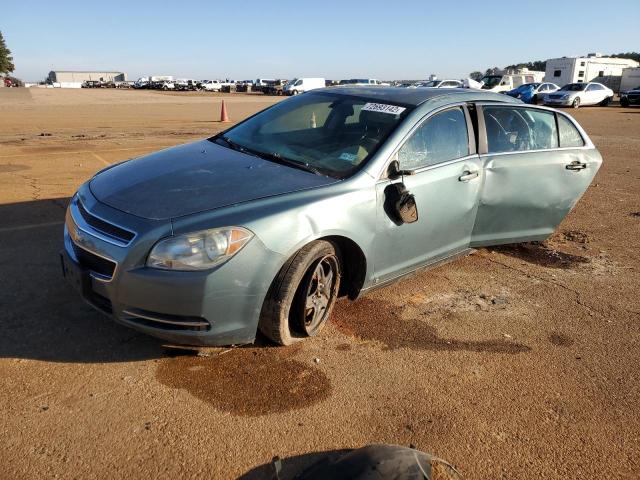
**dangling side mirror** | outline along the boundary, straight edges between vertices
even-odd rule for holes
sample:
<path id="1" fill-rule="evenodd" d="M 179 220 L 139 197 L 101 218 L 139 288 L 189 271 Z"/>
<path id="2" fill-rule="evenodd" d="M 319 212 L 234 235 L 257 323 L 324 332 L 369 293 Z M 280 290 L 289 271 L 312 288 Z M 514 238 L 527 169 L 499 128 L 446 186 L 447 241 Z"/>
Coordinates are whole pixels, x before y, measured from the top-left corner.
<path id="1" fill-rule="evenodd" d="M 418 210 L 414 195 L 407 191 L 406 186 L 401 182 L 389 184 L 385 189 L 385 195 L 384 210 L 396 225 L 401 225 L 405 223 L 415 223 L 418 219 Z"/>
<path id="2" fill-rule="evenodd" d="M 400 167 L 399 160 L 398 162 L 397 158 L 389 163 L 387 175 L 390 180 L 394 180 L 407 175 L 414 175 L 417 171 L 408 169 L 403 171 Z"/>

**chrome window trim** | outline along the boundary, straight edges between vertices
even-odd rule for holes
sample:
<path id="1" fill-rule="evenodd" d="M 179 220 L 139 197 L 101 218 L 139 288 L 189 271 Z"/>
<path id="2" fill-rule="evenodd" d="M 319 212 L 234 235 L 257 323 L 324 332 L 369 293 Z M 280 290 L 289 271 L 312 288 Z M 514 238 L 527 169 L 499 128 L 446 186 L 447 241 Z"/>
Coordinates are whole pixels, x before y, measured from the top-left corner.
<path id="1" fill-rule="evenodd" d="M 451 160 L 432 165 L 425 166 L 414 170 L 416 175 L 432 170 L 460 162 L 471 160 L 476 160 L 480 157 L 476 153 L 469 155 Z M 383 176 L 375 183 L 378 184 L 385 183 L 391 180 L 387 177 Z"/>
<path id="2" fill-rule="evenodd" d="M 415 169 L 416 174 L 427 170 L 446 165 L 472 157 L 477 157 L 477 151 L 472 121 L 467 106 L 469 102 L 464 101 L 450 104 L 440 107 L 427 113 L 418 121 L 415 124 L 399 142 L 387 159 L 381 172 L 378 177 L 377 183 L 388 180 L 387 174 L 389 165 L 397 155 L 400 150 L 414 133 L 419 128 L 432 117 L 447 110 L 455 108 L 462 108 L 465 117 L 467 128 L 469 155 L 436 164 L 422 167 Z"/>
<path id="3" fill-rule="evenodd" d="M 71 215 L 77 228 L 87 234 L 93 236 L 113 245 L 120 247 L 128 247 L 137 237 L 137 233 L 126 228 L 91 212 L 87 209 L 77 196 L 74 196 L 71 201 L 70 206 Z M 127 242 L 119 241 L 98 231 L 86 222 L 78 210 L 77 203 L 80 203 L 86 212 L 104 222 L 131 233 L 134 236 Z"/>

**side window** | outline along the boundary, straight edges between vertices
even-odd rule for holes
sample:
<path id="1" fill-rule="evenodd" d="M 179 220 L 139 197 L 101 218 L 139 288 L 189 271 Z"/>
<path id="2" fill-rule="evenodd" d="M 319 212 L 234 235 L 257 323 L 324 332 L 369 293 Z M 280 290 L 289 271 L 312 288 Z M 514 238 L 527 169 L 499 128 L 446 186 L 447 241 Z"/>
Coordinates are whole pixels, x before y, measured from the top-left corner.
<path id="1" fill-rule="evenodd" d="M 466 119 L 462 108 L 454 108 L 437 114 L 425 121 L 412 135 L 401 148 L 398 153 L 398 159 L 402 169 L 414 169 L 429 166 L 467 156 L 469 152 L 469 144 Z"/>
<path id="2" fill-rule="evenodd" d="M 574 125 L 565 117 L 559 114 L 557 116 L 559 131 L 560 147 L 566 148 L 575 147 L 582 147 L 585 143 L 581 135 Z"/>
<path id="3" fill-rule="evenodd" d="M 487 135 L 488 153 L 497 153 L 536 150 L 558 148 L 558 139 L 554 112 L 527 108 L 483 106 L 483 112 Z"/>
<path id="4" fill-rule="evenodd" d="M 560 77 L 561 75 L 561 70 L 554 70 L 554 75 L 552 76 L 556 77 Z"/>

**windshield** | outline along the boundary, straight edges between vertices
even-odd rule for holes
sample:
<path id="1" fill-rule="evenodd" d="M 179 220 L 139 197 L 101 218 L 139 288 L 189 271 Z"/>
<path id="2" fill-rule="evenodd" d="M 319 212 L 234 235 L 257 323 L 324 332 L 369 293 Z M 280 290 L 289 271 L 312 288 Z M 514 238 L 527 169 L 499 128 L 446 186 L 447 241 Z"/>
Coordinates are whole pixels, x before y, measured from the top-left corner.
<path id="1" fill-rule="evenodd" d="M 493 88 L 499 84 L 502 79 L 502 75 L 486 75 L 488 76 L 484 76 L 481 80 L 481 83 L 483 83 L 482 89 L 489 89 Z"/>
<path id="2" fill-rule="evenodd" d="M 359 97 L 314 92 L 294 97 L 277 104 L 223 133 L 210 139 L 222 145 L 262 157 L 272 161 L 338 178 L 344 178 L 359 169 L 385 140 L 411 109 L 407 107 Z"/>
<path id="3" fill-rule="evenodd" d="M 582 91 L 586 88 L 586 84 L 580 83 L 574 83 L 572 84 L 568 84 L 564 86 L 559 90 L 561 91 Z"/>

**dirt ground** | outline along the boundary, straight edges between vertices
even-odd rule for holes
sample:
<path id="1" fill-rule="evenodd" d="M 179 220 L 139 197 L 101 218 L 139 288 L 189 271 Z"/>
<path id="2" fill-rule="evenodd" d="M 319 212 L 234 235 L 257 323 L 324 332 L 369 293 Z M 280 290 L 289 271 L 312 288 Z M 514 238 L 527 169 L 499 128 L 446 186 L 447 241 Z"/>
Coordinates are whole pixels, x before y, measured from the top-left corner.
<path id="1" fill-rule="evenodd" d="M 370 294 L 354 303 L 341 301 L 323 335 L 291 348 L 274 348 L 261 341 L 256 346 L 191 355 L 118 325 L 87 307 L 61 279 L 59 258 L 64 210 L 72 192 L 95 172 L 110 163 L 209 135 L 223 127 L 218 121 L 221 95 L 99 90 L 0 89 L 0 406 L 0 477 L 15 479 L 52 478 L 268 478 L 268 463 L 276 454 L 284 458 L 285 479 L 295 467 L 309 463 L 320 454 L 380 442 L 414 446 L 448 460 L 468 479 L 523 479 L 640 478 L 640 239 L 640 109 L 588 108 L 572 111 L 602 152 L 605 163 L 588 192 L 546 245 L 482 249 L 463 259 Z M 239 94 L 225 96 L 231 118 L 236 121 L 274 102 L 275 98 Z"/>

